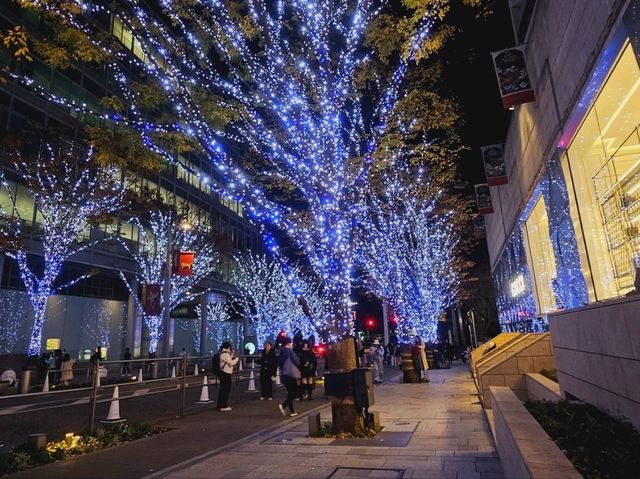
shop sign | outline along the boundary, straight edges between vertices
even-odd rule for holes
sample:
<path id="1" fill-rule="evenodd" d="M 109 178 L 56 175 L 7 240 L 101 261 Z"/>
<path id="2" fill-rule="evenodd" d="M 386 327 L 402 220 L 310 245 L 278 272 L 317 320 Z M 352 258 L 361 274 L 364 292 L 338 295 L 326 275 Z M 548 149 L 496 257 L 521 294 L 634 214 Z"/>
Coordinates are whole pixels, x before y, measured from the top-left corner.
<path id="1" fill-rule="evenodd" d="M 491 53 L 498 82 L 503 106 L 505 108 L 510 108 L 516 105 L 535 101 L 535 95 L 527 71 L 524 52 L 524 47 L 520 46 L 510 48 Z"/>
<path id="2" fill-rule="evenodd" d="M 480 215 L 486 214 L 490 214 L 494 212 L 492 204 L 491 192 L 489 187 L 487 183 L 483 184 L 478 184 L 474 185 L 476 197 L 478 212 Z"/>
<path id="3" fill-rule="evenodd" d="M 147 284 L 142 286 L 142 308 L 144 313 L 151 316 L 156 316 L 160 315 L 161 311 L 161 288 L 159 284 Z"/>
<path id="4" fill-rule="evenodd" d="M 510 282 L 510 292 L 512 297 L 515 298 L 523 294 L 526 290 L 526 282 L 523 274 L 521 273 L 516 275 L 514 279 Z"/>
<path id="5" fill-rule="evenodd" d="M 192 251 L 186 251 L 174 250 L 172 253 L 172 274 L 179 276 L 192 276 L 193 270 L 193 266 L 196 253 Z"/>
<path id="6" fill-rule="evenodd" d="M 485 170 L 488 185 L 491 186 L 503 185 L 508 183 L 504 158 L 504 144 L 496 144 L 487 146 L 481 147 L 481 152 Z"/>
<path id="7" fill-rule="evenodd" d="M 198 319 L 198 315 L 196 309 L 196 304 L 183 304 L 173 309 L 170 313 L 170 317 L 178 319 Z"/>

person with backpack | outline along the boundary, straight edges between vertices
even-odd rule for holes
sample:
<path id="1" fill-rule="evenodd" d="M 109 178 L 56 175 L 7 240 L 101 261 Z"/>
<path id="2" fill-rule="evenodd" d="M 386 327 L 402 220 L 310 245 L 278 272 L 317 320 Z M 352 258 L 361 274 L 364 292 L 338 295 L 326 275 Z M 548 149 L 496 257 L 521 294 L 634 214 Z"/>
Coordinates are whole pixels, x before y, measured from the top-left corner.
<path id="1" fill-rule="evenodd" d="M 286 416 L 285 405 L 289 410 L 289 416 L 293 417 L 299 415 L 294 410 L 294 400 L 298 394 L 298 384 L 301 377 L 300 368 L 300 360 L 292 348 L 292 343 L 290 338 L 286 338 L 282 340 L 282 348 L 278 360 L 283 382 L 287 392 L 287 398 L 282 403 L 278 405 L 280 411 L 283 416 Z"/>
<path id="2" fill-rule="evenodd" d="M 217 409 L 220 411 L 231 411 L 232 409 L 228 404 L 228 400 L 231 389 L 231 380 L 234 366 L 238 363 L 239 359 L 234 353 L 230 343 L 226 341 L 222 343 L 219 353 L 219 359 L 218 363 L 219 367 L 218 376 L 220 381 L 220 385 L 217 403 Z"/>
<path id="3" fill-rule="evenodd" d="M 257 361 L 260 367 L 260 389 L 261 393 L 260 400 L 273 400 L 273 384 L 277 371 L 277 357 L 270 341 L 264 344 L 264 348 L 260 353 Z"/>

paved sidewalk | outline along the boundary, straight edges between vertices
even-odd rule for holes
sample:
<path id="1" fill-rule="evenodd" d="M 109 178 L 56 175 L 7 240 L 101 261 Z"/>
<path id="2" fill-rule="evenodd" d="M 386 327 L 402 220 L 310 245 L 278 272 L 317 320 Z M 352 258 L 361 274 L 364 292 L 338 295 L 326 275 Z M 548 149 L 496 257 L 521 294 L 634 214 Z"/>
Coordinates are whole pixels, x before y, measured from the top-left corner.
<path id="1" fill-rule="evenodd" d="M 307 437 L 307 416 L 301 416 L 284 424 L 275 430 L 269 430 L 221 449 L 215 450 L 148 476 L 148 479 L 275 478 L 351 478 L 355 477 L 449 479 L 497 479 L 503 477 L 501 465 L 466 365 L 455 364 L 452 369 L 431 371 L 431 382 L 427 384 L 400 384 L 398 376 L 375 388 L 376 404 L 372 409 L 379 411 L 384 430 L 372 439 L 353 439 L 313 438 Z M 330 407 L 321 408 L 322 421 L 330 419 Z"/>

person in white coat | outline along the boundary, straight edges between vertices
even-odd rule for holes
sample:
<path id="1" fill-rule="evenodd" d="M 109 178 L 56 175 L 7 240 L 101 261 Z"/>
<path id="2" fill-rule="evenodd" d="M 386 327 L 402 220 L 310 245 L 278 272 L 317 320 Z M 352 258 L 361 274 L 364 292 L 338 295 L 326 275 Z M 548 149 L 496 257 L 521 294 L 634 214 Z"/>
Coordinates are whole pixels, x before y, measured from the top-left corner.
<path id="1" fill-rule="evenodd" d="M 220 362 L 219 364 L 220 370 L 219 374 L 220 384 L 219 392 L 217 402 L 217 409 L 220 411 L 232 411 L 228 404 L 228 400 L 231 389 L 231 379 L 234 366 L 238 363 L 239 359 L 234 353 L 230 343 L 226 341 L 222 343 L 220 351 Z"/>
<path id="2" fill-rule="evenodd" d="M 380 343 L 379 339 L 375 339 L 369 351 L 369 356 L 371 365 L 372 363 L 373 371 L 374 383 L 379 385 L 382 381 L 383 376 L 384 360 L 384 349 Z"/>

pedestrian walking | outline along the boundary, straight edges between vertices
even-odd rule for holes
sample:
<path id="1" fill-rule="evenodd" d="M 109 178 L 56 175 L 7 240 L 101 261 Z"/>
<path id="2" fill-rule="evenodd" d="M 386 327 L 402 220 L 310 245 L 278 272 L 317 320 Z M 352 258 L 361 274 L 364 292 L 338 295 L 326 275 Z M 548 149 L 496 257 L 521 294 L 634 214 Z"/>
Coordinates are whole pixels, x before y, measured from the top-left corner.
<path id="1" fill-rule="evenodd" d="M 122 375 L 131 375 L 130 362 L 132 358 L 130 350 L 130 348 L 126 346 L 125 351 L 123 356 Z"/>
<path id="2" fill-rule="evenodd" d="M 280 411 L 282 415 L 286 415 L 285 406 L 289 411 L 289 416 L 298 416 L 294 409 L 294 401 L 298 392 L 298 384 L 301 377 L 300 368 L 300 360 L 292 348 L 292 343 L 290 338 L 286 338 L 282 340 L 282 348 L 278 360 L 283 383 L 287 392 L 287 397 L 282 403 L 278 405 Z"/>
<path id="3" fill-rule="evenodd" d="M 70 384 L 73 380 L 74 377 L 72 368 L 76 361 L 71 357 L 69 353 L 65 353 L 62 358 L 61 367 L 61 378 L 62 382 L 65 386 Z"/>
<path id="4" fill-rule="evenodd" d="M 260 389 L 261 393 L 260 400 L 273 400 L 273 384 L 276 380 L 277 366 L 277 358 L 274 350 L 270 342 L 266 342 L 263 349 L 260 353 L 257 361 L 260 367 Z"/>
<path id="5" fill-rule="evenodd" d="M 317 360 L 314 352 L 311 348 L 308 340 L 304 340 L 302 343 L 302 347 L 300 357 L 300 361 L 301 365 L 300 369 L 301 375 L 301 385 L 302 395 L 301 400 L 306 397 L 309 401 L 312 400 L 312 394 L 314 386 L 314 381 L 317 369 Z"/>
<path id="6" fill-rule="evenodd" d="M 371 348 L 369 350 L 369 360 L 373 368 L 373 378 L 375 384 L 380 384 L 382 381 L 384 371 L 384 350 L 378 339 L 375 339 L 372 344 Z"/>
<path id="7" fill-rule="evenodd" d="M 222 343 L 220 350 L 219 373 L 220 385 L 217 403 L 217 409 L 220 411 L 232 411 L 228 404 L 228 400 L 231 389 L 231 380 L 234 366 L 238 363 L 239 359 L 235 355 L 230 343 L 226 341 Z"/>
<path id="8" fill-rule="evenodd" d="M 415 344 L 412 352 L 413 356 L 414 366 L 419 375 L 421 382 L 429 382 L 429 377 L 428 373 L 429 367 L 426 355 L 424 342 L 422 341 L 420 337 L 416 337 Z"/>

